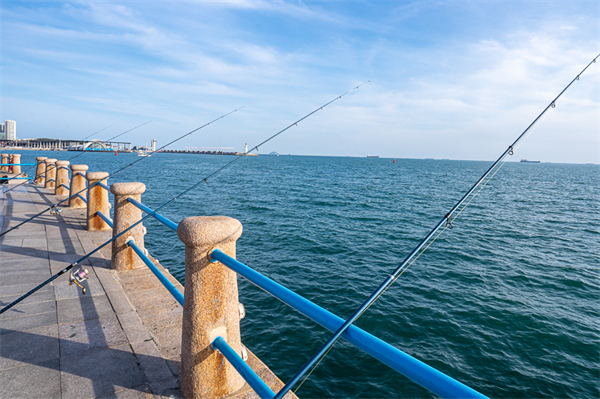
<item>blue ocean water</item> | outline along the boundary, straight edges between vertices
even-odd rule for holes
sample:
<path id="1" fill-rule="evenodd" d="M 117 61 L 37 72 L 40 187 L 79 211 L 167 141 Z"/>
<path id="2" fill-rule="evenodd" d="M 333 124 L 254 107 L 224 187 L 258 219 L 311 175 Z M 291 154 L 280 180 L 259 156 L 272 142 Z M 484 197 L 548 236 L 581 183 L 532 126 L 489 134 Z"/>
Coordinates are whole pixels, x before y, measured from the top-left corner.
<path id="1" fill-rule="evenodd" d="M 600 397 L 600 268 L 600 166 L 592 165 L 506 163 L 447 231 L 396 282 L 358 321 L 356 325 L 492 398 Z M 492 163 L 488 162 L 392 159 L 283 156 L 246 157 L 160 212 L 176 222 L 191 215 L 225 215 L 239 219 L 245 227 L 236 252 L 239 260 L 343 318 L 348 317 L 391 272 Z M 240 278 L 240 299 L 248 313 L 242 324 L 243 343 L 258 356 L 286 382 L 326 340 L 331 333 Z M 345 341 L 340 341 L 297 393 L 302 398 L 328 397 L 399 398 L 430 397 L 434 396 Z M 157 154 L 108 181 L 142 181 L 149 187 L 141 200 L 153 209 L 226 163 L 232 157 L 176 154 Z M 152 255 L 184 283 L 183 246 L 174 233 L 150 219 L 145 243 Z M 112 172 L 138 159 L 134 154 L 97 154 L 80 155 L 74 162 L 90 165 L 90 170 Z M 22 151 L 24 162 L 45 153 Z M 57 159 L 67 159 L 80 153 L 58 152 Z"/>

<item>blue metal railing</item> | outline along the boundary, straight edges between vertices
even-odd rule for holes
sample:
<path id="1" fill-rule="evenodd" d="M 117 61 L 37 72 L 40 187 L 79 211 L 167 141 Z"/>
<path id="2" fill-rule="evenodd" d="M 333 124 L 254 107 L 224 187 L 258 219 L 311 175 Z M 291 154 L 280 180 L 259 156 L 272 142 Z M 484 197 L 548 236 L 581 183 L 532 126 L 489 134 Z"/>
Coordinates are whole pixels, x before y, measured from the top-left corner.
<path id="1" fill-rule="evenodd" d="M 22 179 L 32 179 L 29 177 L 11 177 L 13 178 L 7 177 L 0 177 L 0 180 L 5 180 Z M 0 173 L 2 173 L 1 170 Z"/>
<path id="2" fill-rule="evenodd" d="M 33 166 L 38 164 L 32 163 L 27 163 L 13 164 L 7 163 L 9 164 L 0 164 L 0 166 Z"/>
<path id="3" fill-rule="evenodd" d="M 145 263 L 155 275 L 162 283 L 178 302 L 182 307 L 184 302 L 184 296 L 175 286 L 154 264 L 135 243 L 133 239 L 130 239 L 127 243 Z"/>
<path id="4" fill-rule="evenodd" d="M 127 201 L 129 202 L 143 211 L 148 214 L 151 214 L 151 216 L 169 228 L 176 232 L 177 230 L 177 224 L 158 213 L 155 212 L 141 203 L 134 199 L 128 196 Z"/>
<path id="5" fill-rule="evenodd" d="M 112 228 L 113 226 L 113 221 L 105 215 L 100 211 L 97 211 L 96 214 L 102 219 Z"/>
<path id="6" fill-rule="evenodd" d="M 66 189 L 70 189 L 70 187 L 64 184 L 59 185 L 62 187 L 65 187 Z"/>
<path id="7" fill-rule="evenodd" d="M 218 336 L 212 343 L 213 348 L 219 350 L 223 355 L 232 365 L 259 396 L 262 399 L 271 399 L 276 395 L 262 380 L 229 345 L 222 337 Z"/>
<path id="8" fill-rule="evenodd" d="M 101 187 L 110 192 L 110 187 L 107 185 L 103 183 L 99 182 L 96 184 Z"/>
<path id="9" fill-rule="evenodd" d="M 76 194 L 76 196 L 87 204 L 87 202 L 86 198 L 85 198 L 79 194 Z"/>
<path id="10" fill-rule="evenodd" d="M 485 396 L 396 348 L 379 339 L 355 326 L 352 326 L 341 336 L 353 344 L 421 386 L 442 397 L 449 398 L 486 398 Z M 341 318 L 257 272 L 217 249 L 210 253 L 211 260 L 220 262 L 249 281 L 329 330 L 334 332 L 345 322 Z"/>

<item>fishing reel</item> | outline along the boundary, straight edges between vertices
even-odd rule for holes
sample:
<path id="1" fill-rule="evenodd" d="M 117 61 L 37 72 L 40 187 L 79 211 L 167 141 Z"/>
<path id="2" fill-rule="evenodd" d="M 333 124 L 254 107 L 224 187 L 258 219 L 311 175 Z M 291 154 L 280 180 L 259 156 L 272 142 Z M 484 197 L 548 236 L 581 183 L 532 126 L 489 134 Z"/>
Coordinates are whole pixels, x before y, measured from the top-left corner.
<path id="1" fill-rule="evenodd" d="M 63 212 L 62 208 L 53 207 L 50 211 L 50 214 L 53 215 L 57 215 Z"/>
<path id="2" fill-rule="evenodd" d="M 75 284 L 82 289 L 82 292 L 85 296 L 86 292 L 86 288 L 81 285 L 83 281 L 87 280 L 88 276 L 88 271 L 89 270 L 80 268 L 75 271 L 71 271 L 69 277 L 69 285 Z"/>

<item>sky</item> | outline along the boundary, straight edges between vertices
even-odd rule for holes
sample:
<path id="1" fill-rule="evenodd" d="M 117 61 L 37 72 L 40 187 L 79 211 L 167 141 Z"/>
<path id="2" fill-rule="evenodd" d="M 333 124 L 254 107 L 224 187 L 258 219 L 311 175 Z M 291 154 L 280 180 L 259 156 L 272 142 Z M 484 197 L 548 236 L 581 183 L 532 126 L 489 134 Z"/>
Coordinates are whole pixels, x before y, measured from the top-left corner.
<path id="1" fill-rule="evenodd" d="M 259 155 L 275 151 L 281 154 L 487 160 L 495 160 L 584 67 L 600 52 L 600 1 L 161 1 L 1 1 L 0 6 L 0 119 L 16 120 L 18 138 L 47 137 L 78 140 L 114 123 L 92 138 L 107 139 L 142 123 L 151 122 L 119 138 L 137 145 L 148 145 L 154 137 L 160 146 L 236 108 L 245 107 L 173 145 L 172 149 L 232 148 L 241 152 L 247 142 L 250 148 L 359 84 L 369 82 L 306 119 L 259 149 Z M 564 94 L 512 157 L 554 162 L 600 163 L 600 62 L 596 63 Z"/>

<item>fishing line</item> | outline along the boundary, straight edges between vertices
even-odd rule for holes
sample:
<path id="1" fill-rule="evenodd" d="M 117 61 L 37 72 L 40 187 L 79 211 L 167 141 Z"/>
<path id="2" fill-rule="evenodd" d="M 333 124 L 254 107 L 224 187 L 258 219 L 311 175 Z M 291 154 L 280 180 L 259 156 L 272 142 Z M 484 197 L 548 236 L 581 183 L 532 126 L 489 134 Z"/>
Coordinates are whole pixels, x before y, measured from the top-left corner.
<path id="1" fill-rule="evenodd" d="M 320 107 L 308 114 L 271 136 L 267 139 L 240 155 L 230 162 L 211 173 L 204 178 L 195 183 L 180 193 L 176 195 L 130 226 L 81 258 L 69 265 L 53 276 L 10 304 L 0 310 L 0 315 L 44 286 L 51 282 L 100 250 L 110 243 L 123 235 L 173 202 L 198 186 L 203 183 L 208 183 L 208 179 L 213 177 L 218 173 L 253 151 L 260 147 L 302 121 L 322 109 L 369 82 L 368 81 L 357 86 Z M 199 128 L 181 137 L 182 138 L 201 128 Z M 238 110 L 236 110 L 221 117 L 222 118 Z M 180 139 L 180 138 L 170 143 L 170 144 Z"/>
<path id="2" fill-rule="evenodd" d="M 134 130 L 147 124 L 152 121 L 149 121 L 144 123 L 126 131 L 121 133 L 106 140 L 103 141 L 108 142 L 114 139 Z M 4 192 L 7 193 L 25 184 L 32 179 L 36 179 L 41 176 L 45 178 L 46 172 L 44 170 L 43 174 L 30 178 L 24 182 L 9 189 Z M 88 138 L 110 127 L 115 125 L 113 124 L 93 134 L 82 139 L 81 141 L 85 141 Z M 68 162 L 90 151 L 84 151 L 76 155 L 71 158 L 67 159 Z M 37 165 L 27 170 L 28 171 L 38 167 Z M 9 181 L 19 176 L 19 174 L 10 179 Z M 22 174 L 26 172 L 22 172 Z"/>
<path id="3" fill-rule="evenodd" d="M 46 212 L 55 208 L 62 203 L 63 203 L 94 186 L 98 185 L 102 181 L 98 181 L 85 188 L 65 199 L 54 204 L 42 211 L 17 225 L 4 232 L 0 233 L 0 237 L 16 229 L 32 220 Z M 150 153 L 153 154 L 180 140 L 209 125 L 243 108 L 242 106 L 209 122 L 179 137 Z M 143 157 L 135 161 L 110 174 L 104 179 L 107 179 L 148 158 L 150 157 Z"/>
<path id="4" fill-rule="evenodd" d="M 274 399 L 280 399 L 303 377 L 305 373 L 312 369 L 337 341 L 341 336 L 387 289 L 406 269 L 408 265 L 412 264 L 411 260 L 421 253 L 423 248 L 427 249 L 431 243 L 425 247 L 435 234 L 436 239 L 442 233 L 436 234 L 442 227 L 447 228 L 452 228 L 451 218 L 456 211 L 466 200 L 486 179 L 507 156 L 514 154 L 515 147 L 530 131 L 533 127 L 548 110 L 556 107 L 556 102 L 562 95 L 574 82 L 579 80 L 581 75 L 600 57 L 600 53 L 570 82 L 534 120 L 501 155 L 483 175 L 435 226 L 404 260 L 383 282 L 368 298 L 302 367 L 279 392 L 275 395 Z"/>

